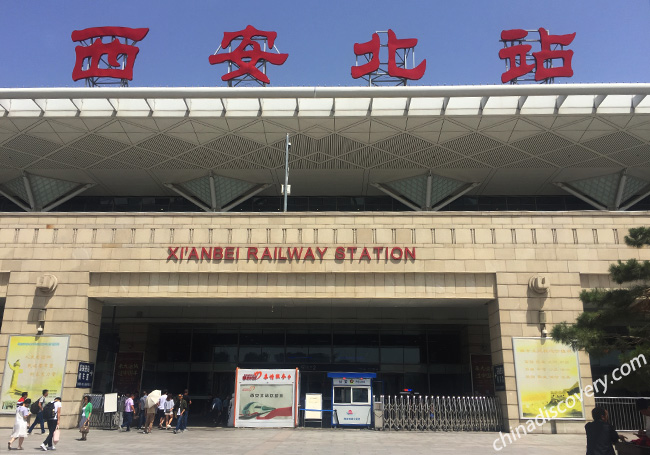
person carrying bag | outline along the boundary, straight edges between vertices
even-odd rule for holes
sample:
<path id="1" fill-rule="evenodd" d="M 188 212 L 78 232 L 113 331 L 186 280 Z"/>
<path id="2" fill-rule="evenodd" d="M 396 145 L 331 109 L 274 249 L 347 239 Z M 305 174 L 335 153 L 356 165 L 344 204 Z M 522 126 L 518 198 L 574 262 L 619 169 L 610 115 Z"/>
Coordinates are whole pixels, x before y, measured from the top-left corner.
<path id="1" fill-rule="evenodd" d="M 89 432 L 89 426 L 90 418 L 92 411 L 92 404 L 88 395 L 83 397 L 81 415 L 79 425 L 79 429 L 81 436 L 80 441 L 87 441 L 87 435 Z"/>

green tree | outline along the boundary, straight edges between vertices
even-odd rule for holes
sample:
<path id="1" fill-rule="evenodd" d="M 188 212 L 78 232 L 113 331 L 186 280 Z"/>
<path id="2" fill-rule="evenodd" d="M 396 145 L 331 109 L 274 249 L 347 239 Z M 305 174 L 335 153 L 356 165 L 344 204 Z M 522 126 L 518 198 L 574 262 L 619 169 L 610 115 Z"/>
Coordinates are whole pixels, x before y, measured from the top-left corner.
<path id="1" fill-rule="evenodd" d="M 615 289 L 599 289 L 583 290 L 579 297 L 588 309 L 577 318 L 575 323 L 562 322 L 553 327 L 551 335 L 554 339 L 570 345 L 575 349 L 583 349 L 595 357 L 614 352 L 619 352 L 622 363 L 643 353 L 650 364 L 650 261 L 641 261 L 632 259 L 625 261 L 619 261 L 609 267 L 611 279 L 622 287 Z M 627 245 L 638 248 L 650 245 L 650 227 L 631 228 L 624 241 Z M 629 376 L 623 386 L 631 390 L 649 389 L 650 385 L 650 366 L 637 371 L 639 374 Z"/>

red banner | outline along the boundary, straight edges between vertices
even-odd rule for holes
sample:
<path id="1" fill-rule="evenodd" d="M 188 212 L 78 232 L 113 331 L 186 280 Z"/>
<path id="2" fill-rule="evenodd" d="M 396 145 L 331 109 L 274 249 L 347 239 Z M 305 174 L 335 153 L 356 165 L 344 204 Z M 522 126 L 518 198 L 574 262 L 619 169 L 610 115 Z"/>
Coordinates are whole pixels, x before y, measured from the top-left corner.
<path id="1" fill-rule="evenodd" d="M 129 352 L 127 353 L 117 353 L 114 372 L 113 391 L 121 393 L 139 392 L 141 382 L 144 356 L 144 352 Z"/>

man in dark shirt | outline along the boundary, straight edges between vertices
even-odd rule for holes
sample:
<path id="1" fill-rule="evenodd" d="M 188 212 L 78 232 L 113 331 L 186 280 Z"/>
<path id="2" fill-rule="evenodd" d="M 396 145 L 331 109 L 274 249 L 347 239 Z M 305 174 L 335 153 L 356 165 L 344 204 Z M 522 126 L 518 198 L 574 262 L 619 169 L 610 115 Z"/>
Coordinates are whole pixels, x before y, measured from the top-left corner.
<path id="1" fill-rule="evenodd" d="M 613 445 L 617 440 L 626 441 L 626 436 L 618 435 L 612 425 L 608 423 L 608 411 L 602 407 L 595 407 L 592 411 L 593 422 L 590 422 L 585 425 L 587 440 L 587 448 L 586 455 L 615 455 Z"/>

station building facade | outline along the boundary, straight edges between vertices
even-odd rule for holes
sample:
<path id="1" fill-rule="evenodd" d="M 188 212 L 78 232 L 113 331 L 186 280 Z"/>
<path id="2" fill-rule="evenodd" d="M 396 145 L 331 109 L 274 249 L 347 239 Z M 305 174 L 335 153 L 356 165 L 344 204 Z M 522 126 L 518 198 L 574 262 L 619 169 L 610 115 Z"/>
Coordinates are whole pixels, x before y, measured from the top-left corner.
<path id="1" fill-rule="evenodd" d="M 190 389 L 196 397 L 232 393 L 235 368 L 301 368 L 301 392 L 327 393 L 329 371 L 377 372 L 376 393 L 394 395 L 407 388 L 422 395 L 473 395 L 470 361 L 472 355 L 489 355 L 493 366 L 503 366 L 505 390 L 497 391 L 506 428 L 520 423 L 512 337 L 542 337 L 558 322 L 574 320 L 584 309 L 577 295 L 584 289 L 609 286 L 608 265 L 620 259 L 650 259 L 649 250 L 628 248 L 622 240 L 629 228 L 650 225 L 645 199 L 650 188 L 650 108 L 643 103 L 650 86 L 609 84 L 532 87 L 414 87 L 394 89 L 49 89 L 1 91 L 0 190 L 4 196 L 0 221 L 0 300 L 3 304 L 0 358 L 5 363 L 10 335 L 69 335 L 63 390 L 64 424 L 74 426 L 81 396 L 92 389 L 76 387 L 78 362 L 95 363 L 94 391 L 111 392 L 116 353 L 144 352 L 142 388 Z M 109 211 L 95 203 L 113 198 L 133 201 L 158 200 L 160 206 L 172 197 L 184 198 L 195 211 Z M 263 202 L 277 201 L 284 176 L 285 136 L 290 133 L 290 211 L 273 213 Z M 517 200 L 521 203 L 564 200 L 563 210 L 480 208 L 480 201 Z M 362 209 L 309 211 L 315 198 L 322 206 L 335 199 L 365 201 Z M 581 386 L 592 382 L 590 358 L 578 353 Z M 557 432 L 581 432 L 585 421 L 557 421 Z M 43 289 L 43 276 L 56 277 L 56 289 Z M 461 202 L 478 201 L 474 210 L 456 210 Z M 593 407 L 593 398 L 585 397 L 585 409 Z M 396 204 L 386 211 L 386 198 Z M 300 199 L 308 208 L 295 209 Z"/>

